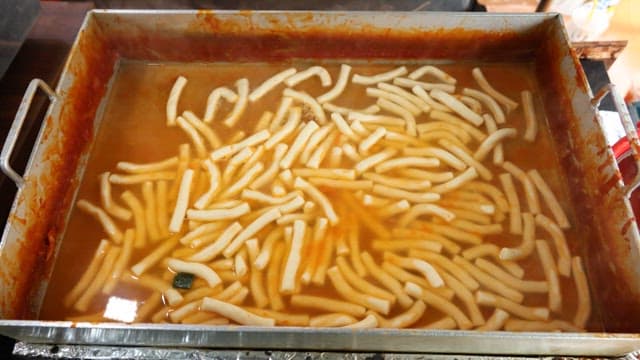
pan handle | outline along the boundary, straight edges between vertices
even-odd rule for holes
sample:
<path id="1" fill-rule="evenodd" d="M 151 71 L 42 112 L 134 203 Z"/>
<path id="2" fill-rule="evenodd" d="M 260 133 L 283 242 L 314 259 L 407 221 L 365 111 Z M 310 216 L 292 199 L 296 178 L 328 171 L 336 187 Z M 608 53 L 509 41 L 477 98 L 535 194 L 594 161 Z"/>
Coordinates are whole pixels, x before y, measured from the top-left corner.
<path id="1" fill-rule="evenodd" d="M 592 105 L 597 107 L 602 99 L 609 93 L 612 97 L 615 108 L 618 113 L 626 135 L 631 151 L 633 157 L 638 171 L 630 183 L 624 185 L 625 196 L 629 197 L 632 191 L 636 189 L 640 184 L 640 142 L 636 128 L 632 120 L 631 116 L 623 98 L 618 93 L 614 84 L 610 83 L 605 86 L 596 94 L 592 100 Z"/>
<path id="2" fill-rule="evenodd" d="M 57 94 L 42 80 L 37 78 L 30 81 L 23 97 L 0 154 L 0 170 L 15 183 L 18 188 L 22 188 L 24 181 L 23 177 L 16 172 L 11 166 L 10 159 L 18 138 L 19 133 L 23 125 L 33 99 L 38 89 L 43 90 L 47 95 L 50 101 L 54 103 L 58 98 Z"/>

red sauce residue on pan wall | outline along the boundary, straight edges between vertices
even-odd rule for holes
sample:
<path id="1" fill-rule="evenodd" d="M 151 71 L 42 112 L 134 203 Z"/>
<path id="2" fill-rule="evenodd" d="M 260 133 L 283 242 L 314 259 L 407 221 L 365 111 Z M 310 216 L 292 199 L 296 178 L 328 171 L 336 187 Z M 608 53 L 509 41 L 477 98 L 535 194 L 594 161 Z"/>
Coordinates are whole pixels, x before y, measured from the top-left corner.
<path id="1" fill-rule="evenodd" d="M 575 80 L 578 88 L 582 90 L 582 91 L 586 91 L 587 89 L 588 80 L 587 79 L 577 54 L 574 48 L 570 48 L 570 53 L 574 66 L 576 70 L 576 76 Z"/>
<path id="2" fill-rule="evenodd" d="M 265 61 L 272 62 L 298 57 L 310 59 L 317 58 L 392 59 L 403 58 L 462 59 L 485 60 L 524 59 L 531 55 L 530 51 L 523 52 L 529 43 L 533 49 L 540 34 L 533 30 L 525 36 L 512 31 L 492 32 L 460 28 L 428 31 L 421 29 L 396 30 L 391 23 L 389 28 L 374 28 L 351 23 L 336 26 L 330 29 L 310 25 L 296 16 L 295 24 L 304 24 L 304 28 L 293 26 L 294 21 L 275 15 L 265 17 L 265 22 L 274 24 L 275 30 L 258 29 L 253 23 L 250 16 L 238 16 L 237 20 L 223 23 L 212 11 L 200 11 L 186 33 L 166 32 L 152 32 L 132 26 L 108 26 L 109 34 L 123 56 L 129 58 L 163 61 Z"/>
<path id="3" fill-rule="evenodd" d="M 629 218 L 631 219 L 627 219 L 627 220 L 623 226 L 622 229 L 622 233 L 626 233 L 629 229 L 629 227 L 633 224 L 634 220 L 634 218 Z"/>
<path id="4" fill-rule="evenodd" d="M 579 253 L 583 254 L 590 281 L 594 311 L 600 313 L 606 332 L 632 332 L 637 329 L 640 304 L 629 284 L 633 278 L 626 260 L 629 255 L 629 245 L 613 239 L 621 237 L 606 235 L 619 233 L 620 229 L 616 227 L 618 213 L 610 213 L 619 204 L 604 204 L 607 200 L 606 194 L 620 181 L 617 175 L 606 180 L 598 168 L 599 164 L 596 156 L 589 152 L 583 153 L 577 150 L 595 146 L 605 150 L 607 146 L 602 138 L 593 136 L 582 139 L 577 128 L 580 120 L 574 118 L 572 111 L 572 98 L 573 94 L 562 79 L 566 77 L 558 63 L 563 58 L 562 50 L 547 42 L 538 57 L 537 72 L 540 83 L 545 85 L 543 95 L 550 127 L 559 151 L 558 155 L 563 168 L 566 173 L 576 214 L 582 228 L 582 248 Z M 585 84 L 582 70 L 574 56 L 574 64 L 578 74 L 575 80 L 579 88 Z"/>
<path id="5" fill-rule="evenodd" d="M 620 179 L 619 175 L 618 174 L 614 174 L 601 184 L 600 184 L 598 188 L 598 192 L 601 194 L 605 194 L 607 193 L 617 185 Z"/>
<path id="6" fill-rule="evenodd" d="M 12 304 L 0 304 L 3 309 L 13 309 L 13 318 L 32 318 L 36 316 L 33 304 L 25 299 L 35 300 L 36 285 L 50 270 L 57 239 L 64 226 L 64 216 L 70 205 L 72 192 L 79 182 L 75 177 L 79 158 L 92 139 L 94 117 L 99 104 L 105 92 L 107 83 L 111 75 L 115 59 L 115 52 L 106 45 L 96 33 L 80 34 L 81 41 L 77 44 L 77 55 L 85 59 L 81 62 L 72 62 L 79 65 L 70 67 L 68 71 L 76 77 L 74 83 L 68 90 L 58 121 L 63 135 L 57 139 L 58 145 L 51 154 L 44 154 L 45 159 L 53 160 L 50 167 L 52 176 L 45 179 L 33 178 L 27 179 L 28 186 L 34 186 L 34 182 L 42 182 L 46 196 L 39 196 L 42 200 L 37 204 L 29 204 L 29 213 L 37 219 L 27 231 L 18 253 L 19 262 L 22 270 L 16 272 L 20 277 L 15 279 L 14 297 Z M 1 271 L 3 277 L 8 275 Z M 45 134 L 46 138 L 52 134 Z"/>
<path id="7" fill-rule="evenodd" d="M 606 170 L 608 164 L 604 163 L 599 165 L 598 164 L 597 170 L 600 174 L 601 173 Z M 598 149 L 597 155 L 601 155 L 602 149 L 600 149 L 599 151 Z"/>

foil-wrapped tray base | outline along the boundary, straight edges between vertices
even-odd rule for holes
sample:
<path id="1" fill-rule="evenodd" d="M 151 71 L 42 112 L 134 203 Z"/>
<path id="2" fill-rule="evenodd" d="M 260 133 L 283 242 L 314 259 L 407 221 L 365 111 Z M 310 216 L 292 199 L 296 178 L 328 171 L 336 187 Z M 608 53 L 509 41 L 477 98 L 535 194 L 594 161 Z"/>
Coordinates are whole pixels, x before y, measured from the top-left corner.
<path id="1" fill-rule="evenodd" d="M 18 342 L 14 345 L 13 356 L 27 358 L 33 357 L 49 359 L 93 359 L 97 360 L 110 359 L 161 359 L 166 360 L 175 359 L 198 360 L 402 360 L 490 360 L 494 359 L 500 360 L 552 359 L 548 357 L 530 356 L 481 356 L 457 354 L 422 354 L 400 353 L 369 353 L 335 352 L 276 351 L 262 350 L 257 351 L 181 348 L 133 347 L 107 346 L 64 345 L 37 344 Z M 619 360 L 638 360 L 640 352 L 629 354 Z M 553 357 L 554 360 L 565 359 L 588 359 L 576 357 Z"/>

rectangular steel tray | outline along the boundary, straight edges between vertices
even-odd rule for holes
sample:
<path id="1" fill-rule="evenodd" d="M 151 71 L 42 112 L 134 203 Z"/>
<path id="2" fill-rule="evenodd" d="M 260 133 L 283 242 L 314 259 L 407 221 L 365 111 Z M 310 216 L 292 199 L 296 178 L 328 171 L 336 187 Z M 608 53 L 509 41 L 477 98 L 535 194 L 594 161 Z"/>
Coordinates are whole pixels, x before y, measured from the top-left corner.
<path id="1" fill-rule="evenodd" d="M 619 356 L 640 348 L 640 258 L 638 229 L 626 195 L 630 188 L 622 183 L 614 158 L 604 140 L 592 94 L 580 66 L 572 52 L 559 14 L 511 15 L 506 14 L 318 12 L 94 11 L 87 15 L 55 92 L 36 79 L 30 86 L 3 151 L 1 165 L 20 187 L 0 246 L 0 316 L 0 334 L 33 343 L 52 343 L 266 349 L 331 350 L 476 354 Z M 605 332 L 577 334 L 407 330 L 360 330 L 289 328 L 215 327 L 139 324 L 98 324 L 27 320 L 37 315 L 69 213 L 99 121 L 98 113 L 118 58 L 152 61 L 201 62 L 224 61 L 276 61 L 289 58 L 475 60 L 488 61 L 509 59 L 534 62 L 539 83 L 544 85 L 544 101 L 555 143 L 564 151 L 558 156 L 569 177 L 572 200 L 583 222 L 584 256 L 590 271 L 594 306 L 603 320 Z M 47 91 L 52 101 L 24 176 L 12 173 L 8 162 L 12 140 L 19 132 L 21 114 L 27 111 L 30 98 L 39 87 Z M 390 46 L 389 38 L 398 39 L 398 45 Z"/>

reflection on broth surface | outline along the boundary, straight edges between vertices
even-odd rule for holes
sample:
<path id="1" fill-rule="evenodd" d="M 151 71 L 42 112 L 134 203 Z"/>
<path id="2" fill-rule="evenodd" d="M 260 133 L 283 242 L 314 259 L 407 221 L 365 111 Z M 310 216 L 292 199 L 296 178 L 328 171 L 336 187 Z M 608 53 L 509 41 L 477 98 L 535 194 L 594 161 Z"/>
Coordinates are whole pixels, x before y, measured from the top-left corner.
<path id="1" fill-rule="evenodd" d="M 590 324 L 589 292 L 577 251 L 574 223 L 529 64 L 443 64 L 436 67 L 410 63 L 238 64 L 152 64 L 124 61 L 118 69 L 91 155 L 40 318 L 60 320 L 316 326 L 389 327 L 580 331 Z"/>

